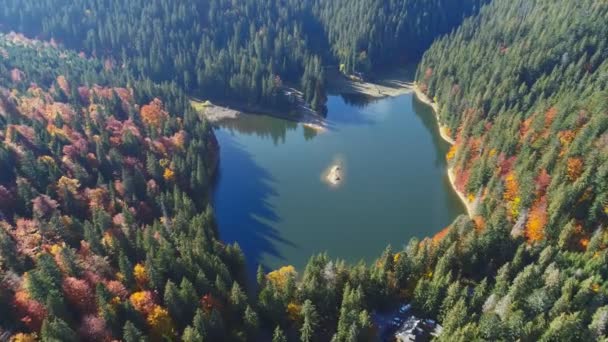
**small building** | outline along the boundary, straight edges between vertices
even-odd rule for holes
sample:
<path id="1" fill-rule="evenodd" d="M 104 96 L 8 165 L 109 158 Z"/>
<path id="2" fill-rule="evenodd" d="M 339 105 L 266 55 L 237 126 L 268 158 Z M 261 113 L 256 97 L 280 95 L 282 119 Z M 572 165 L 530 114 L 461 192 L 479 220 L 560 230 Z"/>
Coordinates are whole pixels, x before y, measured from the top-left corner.
<path id="1" fill-rule="evenodd" d="M 435 320 L 420 318 L 413 313 L 411 304 L 404 303 L 390 311 L 378 312 L 373 312 L 372 317 L 378 332 L 378 337 L 380 341 L 387 342 L 392 342 L 397 341 L 401 342 L 424 341 L 430 341 L 441 333 L 442 328 Z"/>
<path id="2" fill-rule="evenodd" d="M 427 319 L 419 319 L 414 316 L 410 316 L 407 320 L 406 319 L 395 334 L 395 340 L 399 342 L 409 342 L 430 341 L 433 337 L 437 336 L 441 333 L 442 327 L 433 320 Z"/>

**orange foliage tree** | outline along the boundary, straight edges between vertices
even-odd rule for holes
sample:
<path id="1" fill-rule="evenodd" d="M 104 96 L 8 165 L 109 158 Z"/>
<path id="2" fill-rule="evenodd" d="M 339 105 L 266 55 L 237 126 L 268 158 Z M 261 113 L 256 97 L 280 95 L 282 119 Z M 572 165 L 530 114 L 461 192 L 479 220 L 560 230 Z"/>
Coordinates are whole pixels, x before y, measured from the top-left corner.
<path id="1" fill-rule="evenodd" d="M 169 182 L 174 180 L 175 179 L 175 175 L 174 171 L 169 168 L 165 168 L 163 175 L 163 178 L 167 181 Z"/>
<path id="2" fill-rule="evenodd" d="M 65 76 L 61 75 L 59 75 L 56 80 L 59 87 L 65 94 L 69 95 L 70 93 L 70 87 L 68 82 Z"/>
<path id="3" fill-rule="evenodd" d="M 553 122 L 558 112 L 557 108 L 555 107 L 550 107 L 545 113 L 545 128 L 549 128 Z"/>
<path id="4" fill-rule="evenodd" d="M 545 237 L 544 230 L 548 220 L 546 199 L 547 198 L 543 197 L 535 203 L 530 211 L 528 220 L 526 226 L 525 236 L 530 243 L 541 241 Z"/>
<path id="5" fill-rule="evenodd" d="M 521 200 L 519 196 L 519 184 L 515 175 L 514 172 L 509 172 L 505 179 L 505 190 L 503 195 L 503 199 L 508 203 L 512 217 L 517 217 L 519 214 L 519 206 Z"/>
<path id="6" fill-rule="evenodd" d="M 584 165 L 583 160 L 579 157 L 575 157 L 577 158 L 569 158 L 567 162 L 567 171 L 568 179 L 571 181 L 576 181 L 581 175 L 583 171 L 583 167 Z"/>
<path id="7" fill-rule="evenodd" d="M 163 103 L 159 99 L 155 98 L 150 104 L 142 106 L 141 110 L 141 114 L 142 120 L 145 124 L 151 127 L 159 128 L 167 117 L 168 117 L 168 113 L 163 109 Z"/>
<path id="8" fill-rule="evenodd" d="M 433 244 L 437 244 L 442 241 L 449 232 L 450 228 L 449 226 L 447 227 L 446 227 L 439 232 L 434 235 L 432 239 Z"/>

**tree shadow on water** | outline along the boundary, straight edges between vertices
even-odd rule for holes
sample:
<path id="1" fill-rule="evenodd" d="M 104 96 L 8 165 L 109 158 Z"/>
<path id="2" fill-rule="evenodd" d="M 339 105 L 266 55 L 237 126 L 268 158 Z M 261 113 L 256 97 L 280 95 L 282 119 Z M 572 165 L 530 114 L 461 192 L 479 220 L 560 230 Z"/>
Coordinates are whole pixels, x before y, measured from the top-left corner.
<path id="1" fill-rule="evenodd" d="M 269 201 L 271 196 L 276 196 L 277 192 L 273 187 L 274 179 L 268 171 L 257 165 L 250 153 L 229 134 L 220 134 L 220 163 L 214 193 L 213 204 L 221 238 L 223 242 L 230 243 L 237 242 L 245 255 L 249 280 L 254 281 L 257 268 L 259 264 L 263 264 L 264 255 L 268 255 L 284 261 L 278 247 L 284 245 L 294 248 L 295 244 L 283 238 L 275 226 L 281 221 Z"/>
<path id="2" fill-rule="evenodd" d="M 435 161 L 435 165 L 443 169 L 447 168 L 447 163 L 445 156 L 451 147 L 450 144 L 441 137 L 435 114 L 430 106 L 422 102 L 416 96 L 412 96 L 412 107 L 415 114 L 420 120 L 430 134 L 434 145 L 438 151 L 436 160 Z"/>

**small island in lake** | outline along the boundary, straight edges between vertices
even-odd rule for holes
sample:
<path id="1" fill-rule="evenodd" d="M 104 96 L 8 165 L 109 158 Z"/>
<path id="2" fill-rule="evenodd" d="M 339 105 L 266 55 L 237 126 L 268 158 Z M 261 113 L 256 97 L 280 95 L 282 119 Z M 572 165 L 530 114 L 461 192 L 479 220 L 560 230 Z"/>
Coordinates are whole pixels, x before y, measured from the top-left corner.
<path id="1" fill-rule="evenodd" d="M 339 163 L 333 163 L 328 170 L 324 172 L 324 176 L 323 177 L 326 182 L 332 186 L 335 187 L 339 186 L 342 182 L 344 177 L 343 176 L 343 168 L 341 164 Z"/>

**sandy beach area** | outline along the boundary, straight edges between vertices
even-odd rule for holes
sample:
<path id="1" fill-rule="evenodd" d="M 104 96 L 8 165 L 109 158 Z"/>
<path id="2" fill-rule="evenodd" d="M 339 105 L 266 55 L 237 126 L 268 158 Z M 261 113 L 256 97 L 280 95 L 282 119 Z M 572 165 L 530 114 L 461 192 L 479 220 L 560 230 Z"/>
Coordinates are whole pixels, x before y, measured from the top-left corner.
<path id="1" fill-rule="evenodd" d="M 415 94 L 420 101 L 428 105 L 432 108 L 435 115 L 440 134 L 443 139 L 451 145 L 455 145 L 455 140 L 447 135 L 447 128 L 441 125 L 438 117 L 439 105 L 433 101 L 425 94 L 414 84 L 413 89 Z M 455 183 L 455 175 L 452 168 L 448 168 L 447 172 L 450 183 L 453 189 L 456 193 L 464 205 L 467 211 L 468 215 L 471 219 L 476 215 L 475 201 L 470 202 L 465 194 L 457 190 Z"/>
<path id="2" fill-rule="evenodd" d="M 382 73 L 376 76 L 374 81 L 358 81 L 352 80 L 340 73 L 334 73 L 328 77 L 327 87 L 330 93 L 363 95 L 375 98 L 379 98 L 397 96 L 412 92 L 413 83 L 405 80 L 411 79 L 406 69 L 397 69 L 389 72 Z"/>

